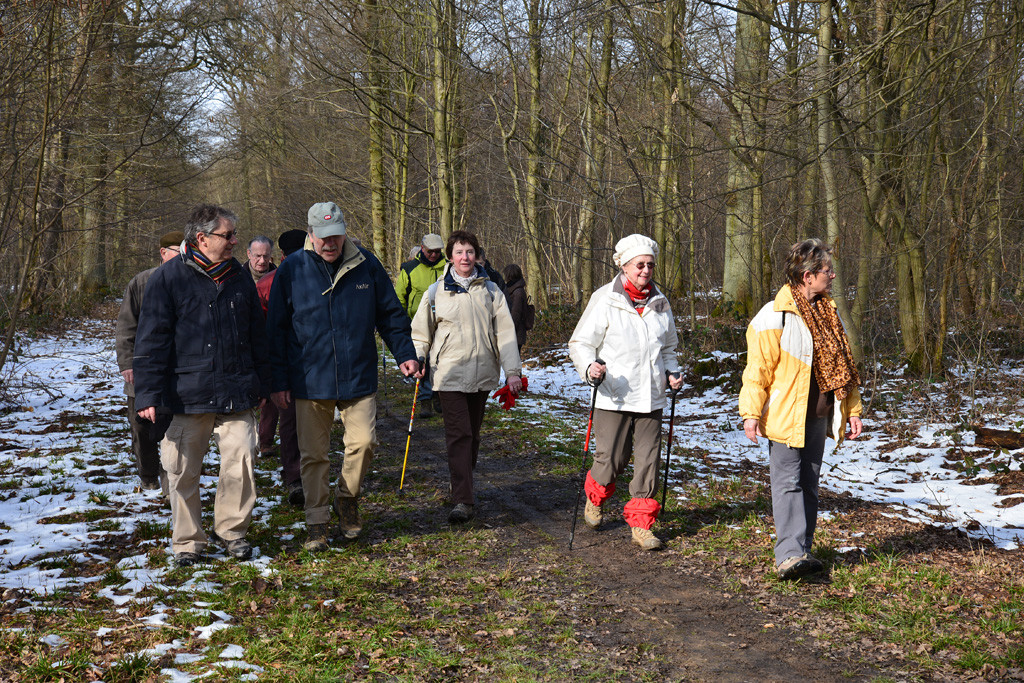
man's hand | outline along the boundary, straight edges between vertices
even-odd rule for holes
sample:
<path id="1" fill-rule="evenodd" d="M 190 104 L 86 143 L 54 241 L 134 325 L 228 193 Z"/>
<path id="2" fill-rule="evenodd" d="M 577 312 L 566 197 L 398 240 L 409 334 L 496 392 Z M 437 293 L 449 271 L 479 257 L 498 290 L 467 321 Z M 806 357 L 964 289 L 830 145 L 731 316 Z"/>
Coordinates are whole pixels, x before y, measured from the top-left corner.
<path id="1" fill-rule="evenodd" d="M 120 372 L 125 382 L 131 385 L 134 385 L 134 374 L 133 369 L 129 368 Z"/>
<path id="2" fill-rule="evenodd" d="M 155 423 L 156 419 L 156 407 L 148 407 L 137 411 L 138 416 L 141 418 L 149 421 Z"/>
<path id="3" fill-rule="evenodd" d="M 513 396 L 518 397 L 523 387 L 521 378 L 518 376 L 510 376 L 505 380 L 510 392 Z"/>
<path id="4" fill-rule="evenodd" d="M 862 434 L 863 428 L 861 417 L 851 416 L 848 421 L 849 421 L 850 431 L 845 434 L 845 438 L 850 439 L 856 439 Z"/>
<path id="5" fill-rule="evenodd" d="M 291 402 L 292 399 L 290 389 L 278 392 L 273 392 L 271 395 L 272 402 L 281 410 L 286 410 Z"/>
<path id="6" fill-rule="evenodd" d="M 402 363 L 399 367 L 404 376 L 410 377 L 423 378 L 422 370 L 418 361 L 414 360 L 409 360 Z"/>
<path id="7" fill-rule="evenodd" d="M 745 435 L 755 444 L 758 444 L 758 436 L 764 436 L 760 427 L 759 421 L 754 418 L 747 418 L 743 423 Z"/>

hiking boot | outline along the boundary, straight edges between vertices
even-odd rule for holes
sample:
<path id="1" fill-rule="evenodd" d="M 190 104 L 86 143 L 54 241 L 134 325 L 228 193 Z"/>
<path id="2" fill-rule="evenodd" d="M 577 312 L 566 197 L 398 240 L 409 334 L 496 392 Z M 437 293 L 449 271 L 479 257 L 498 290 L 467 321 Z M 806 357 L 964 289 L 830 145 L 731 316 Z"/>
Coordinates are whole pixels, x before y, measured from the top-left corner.
<path id="1" fill-rule="evenodd" d="M 329 546 L 327 538 L 328 530 L 328 524 L 314 524 L 307 527 L 307 532 L 308 536 L 307 541 L 303 544 L 303 548 L 310 552 L 321 552 L 327 550 Z"/>
<path id="2" fill-rule="evenodd" d="M 803 577 L 812 572 L 812 565 L 806 554 L 799 556 L 793 556 L 780 563 L 777 568 L 777 574 L 781 580 L 791 580 Z"/>
<path id="3" fill-rule="evenodd" d="M 418 402 L 417 413 L 423 418 L 429 418 L 434 416 L 434 412 L 432 408 L 430 399 L 422 399 Z"/>
<path id="4" fill-rule="evenodd" d="M 290 483 L 288 487 L 288 494 L 287 499 L 290 504 L 294 507 L 301 509 L 304 507 L 305 501 L 304 490 L 302 486 L 301 480 Z"/>
<path id="5" fill-rule="evenodd" d="M 203 558 L 200 554 L 186 551 L 175 554 L 175 565 L 179 568 L 189 567 L 202 562 Z"/>
<path id="6" fill-rule="evenodd" d="M 151 476 L 141 476 L 141 491 L 154 491 L 161 490 L 161 485 L 159 475 L 153 475 Z"/>
<path id="7" fill-rule="evenodd" d="M 814 574 L 824 572 L 824 564 L 817 558 L 809 553 L 804 553 L 801 557 L 801 559 L 806 560 L 808 564 L 807 574 Z"/>
<path id="8" fill-rule="evenodd" d="M 213 538 L 216 543 L 223 546 L 228 554 L 238 560 L 247 560 L 251 558 L 252 554 L 252 548 L 248 541 L 244 538 L 229 540 L 222 539 L 218 534 L 213 534 Z"/>
<path id="9" fill-rule="evenodd" d="M 474 507 L 472 504 L 458 503 L 451 510 L 448 517 L 448 522 L 451 524 L 464 524 L 471 520 L 474 516 Z"/>
<path id="10" fill-rule="evenodd" d="M 439 395 L 435 393 L 431 400 L 434 412 L 439 415 L 443 414 L 441 401 Z"/>
<path id="11" fill-rule="evenodd" d="M 347 540 L 352 540 L 356 539 L 361 531 L 361 526 L 358 513 L 358 499 L 349 497 L 341 497 L 334 500 L 334 509 L 339 518 L 339 529 L 342 536 Z"/>
<path id="12" fill-rule="evenodd" d="M 603 521 L 603 516 L 602 507 L 594 504 L 588 499 L 587 499 L 584 512 L 584 519 L 587 526 L 595 530 L 599 528 Z"/>
<path id="13" fill-rule="evenodd" d="M 660 550 L 663 546 L 662 542 L 650 530 L 639 527 L 632 527 L 632 542 L 645 550 Z"/>
<path id="14" fill-rule="evenodd" d="M 226 541 L 225 547 L 228 554 L 237 560 L 242 561 L 250 559 L 252 555 L 252 548 L 248 541 L 244 538 Z"/>

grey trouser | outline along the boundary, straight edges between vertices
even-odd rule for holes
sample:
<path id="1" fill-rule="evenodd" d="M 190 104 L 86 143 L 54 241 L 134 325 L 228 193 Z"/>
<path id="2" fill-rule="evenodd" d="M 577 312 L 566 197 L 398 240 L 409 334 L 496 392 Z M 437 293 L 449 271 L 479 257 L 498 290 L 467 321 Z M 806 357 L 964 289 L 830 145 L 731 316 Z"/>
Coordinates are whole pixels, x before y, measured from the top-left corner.
<path id="1" fill-rule="evenodd" d="M 632 455 L 634 473 L 629 489 L 631 498 L 653 498 L 658 484 L 658 464 L 661 441 L 662 409 L 647 413 L 636 413 L 595 409 L 593 426 L 596 450 L 590 472 L 594 480 L 602 486 L 607 486 L 623 473 Z"/>
<path id="2" fill-rule="evenodd" d="M 818 483 L 826 436 L 827 418 L 807 419 L 805 434 L 805 446 L 801 448 L 791 448 L 781 443 L 769 441 L 769 457 L 773 512 L 776 531 L 775 560 L 777 565 L 789 558 L 810 552 L 816 524 L 818 501 Z"/>

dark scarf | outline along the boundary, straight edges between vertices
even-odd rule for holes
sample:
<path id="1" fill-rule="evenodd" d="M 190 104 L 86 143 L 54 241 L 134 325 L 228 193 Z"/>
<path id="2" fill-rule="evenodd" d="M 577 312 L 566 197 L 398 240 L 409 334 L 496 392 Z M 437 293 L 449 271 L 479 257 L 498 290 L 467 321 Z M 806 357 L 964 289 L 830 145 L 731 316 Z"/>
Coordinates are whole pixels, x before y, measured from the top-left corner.
<path id="1" fill-rule="evenodd" d="M 237 270 L 234 266 L 234 260 L 230 259 L 217 263 L 212 263 L 192 242 L 187 242 L 185 257 L 191 259 L 218 285 L 225 281 L 234 274 Z"/>
<path id="2" fill-rule="evenodd" d="M 642 290 L 636 288 L 628 278 L 623 275 L 624 285 L 624 289 L 638 313 L 641 315 L 653 291 L 652 283 L 648 283 L 647 287 Z"/>
<path id="3" fill-rule="evenodd" d="M 823 394 L 834 390 L 837 400 L 841 401 L 853 390 L 859 386 L 860 381 L 858 372 L 852 357 L 850 346 L 836 309 L 831 300 L 823 296 L 811 302 L 796 288 L 791 287 L 791 292 L 801 316 L 811 333 L 813 344 L 813 358 L 812 365 L 819 388 Z"/>

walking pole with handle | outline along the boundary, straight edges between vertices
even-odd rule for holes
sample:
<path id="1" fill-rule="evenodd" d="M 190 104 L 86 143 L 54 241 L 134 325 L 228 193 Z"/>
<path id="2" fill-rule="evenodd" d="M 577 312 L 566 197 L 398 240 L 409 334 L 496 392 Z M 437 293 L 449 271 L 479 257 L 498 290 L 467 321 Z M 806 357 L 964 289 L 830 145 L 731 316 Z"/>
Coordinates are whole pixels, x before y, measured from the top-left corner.
<path id="1" fill-rule="evenodd" d="M 669 470 L 674 422 L 674 415 L 676 403 L 676 398 L 680 389 L 671 389 L 672 401 L 671 399 L 670 420 L 668 438 L 665 457 L 665 467 L 663 479 L 663 488 L 661 505 L 664 511 L 669 479 Z M 681 373 L 668 373 L 671 378 L 678 378 Z"/>
<path id="2" fill-rule="evenodd" d="M 415 384 L 414 393 L 407 436 L 407 441 L 403 461 L 403 465 L 401 474 L 399 492 L 403 491 L 406 468 L 412 433 L 414 416 L 418 397 L 418 392 L 420 384 L 420 379 L 417 379 Z M 423 359 L 420 359 L 420 365 L 423 366 Z"/>
<path id="3" fill-rule="evenodd" d="M 578 486 L 572 523 L 569 545 L 569 550 L 572 550 L 581 496 L 584 487 L 584 483 L 586 475 L 586 464 L 593 421 L 593 416 L 595 407 L 598 388 L 604 377 L 593 380 L 593 387 L 586 435 L 580 471 L 580 478 Z M 605 364 L 602 360 L 598 358 L 591 363 Z M 587 370 L 589 378 L 589 365 Z"/>

